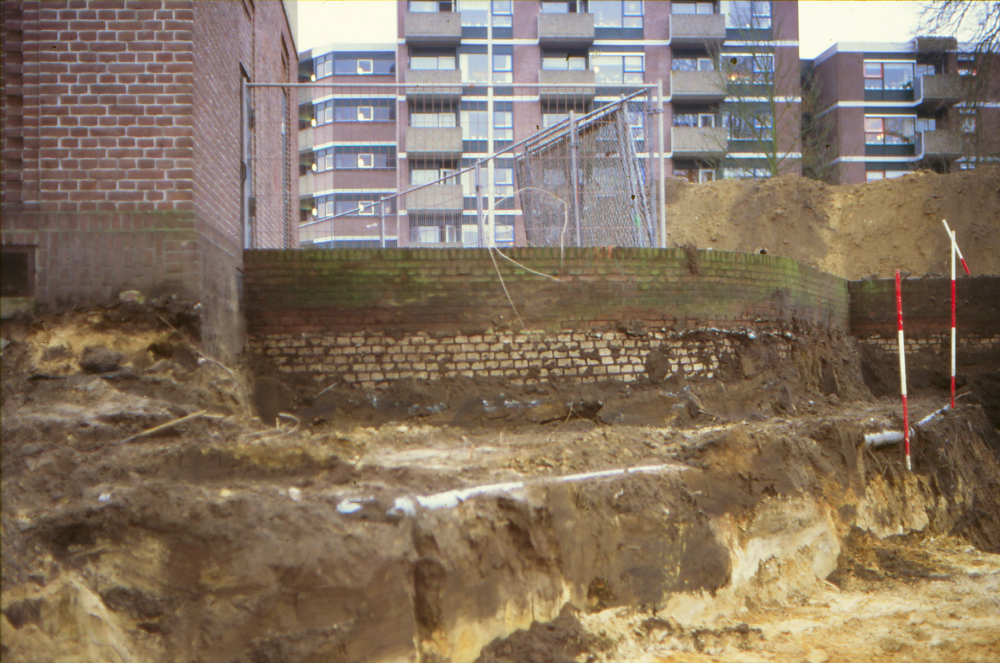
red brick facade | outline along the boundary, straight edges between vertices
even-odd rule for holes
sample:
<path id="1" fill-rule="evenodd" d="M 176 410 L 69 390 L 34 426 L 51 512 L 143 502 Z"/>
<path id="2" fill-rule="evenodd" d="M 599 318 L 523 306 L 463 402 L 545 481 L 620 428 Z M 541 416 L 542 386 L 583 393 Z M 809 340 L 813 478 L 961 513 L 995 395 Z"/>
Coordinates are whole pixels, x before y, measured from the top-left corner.
<path id="1" fill-rule="evenodd" d="M 243 247 L 240 199 L 241 151 L 240 79 L 290 83 L 296 46 L 281 2 L 193 2 L 189 0 L 56 0 L 50 2 L 3 2 L 3 243 L 35 246 L 36 300 L 55 307 L 109 299 L 126 289 L 175 294 L 204 302 L 208 341 L 225 354 L 239 349 L 238 286 Z M 258 208 L 252 243 L 259 247 L 297 246 L 294 217 L 283 210 L 273 182 L 281 184 L 290 158 L 264 160 L 254 175 L 271 206 Z M 255 151 L 268 154 L 296 151 L 293 131 L 290 147 L 269 132 L 252 142 Z"/>

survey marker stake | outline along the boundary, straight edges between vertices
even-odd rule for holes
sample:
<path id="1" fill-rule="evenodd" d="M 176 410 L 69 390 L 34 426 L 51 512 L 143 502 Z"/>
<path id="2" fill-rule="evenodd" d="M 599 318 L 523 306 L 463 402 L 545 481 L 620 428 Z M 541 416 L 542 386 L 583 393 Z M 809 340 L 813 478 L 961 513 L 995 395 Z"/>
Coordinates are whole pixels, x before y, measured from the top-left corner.
<path id="1" fill-rule="evenodd" d="M 903 413 L 903 425 L 905 448 L 907 470 L 912 472 L 910 448 L 910 435 L 908 421 L 908 412 L 906 378 L 905 359 L 905 345 L 904 341 L 900 270 L 896 268 L 895 273 L 898 329 L 898 343 L 901 384 L 901 393 Z"/>
<path id="2" fill-rule="evenodd" d="M 955 408 L 956 357 L 956 252 L 961 260 L 963 267 L 968 275 L 972 275 L 958 247 L 956 237 L 956 233 L 950 230 L 946 220 L 942 219 L 942 222 L 950 239 L 951 255 L 951 379 L 951 409 Z"/>

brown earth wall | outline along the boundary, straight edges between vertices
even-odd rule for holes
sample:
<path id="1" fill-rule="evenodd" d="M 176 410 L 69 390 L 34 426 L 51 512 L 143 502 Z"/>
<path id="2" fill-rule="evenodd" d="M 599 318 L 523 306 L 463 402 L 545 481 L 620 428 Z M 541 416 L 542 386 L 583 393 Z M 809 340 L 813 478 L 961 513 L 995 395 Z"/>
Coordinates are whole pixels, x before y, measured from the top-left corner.
<path id="1" fill-rule="evenodd" d="M 748 334 L 783 333 L 795 327 L 819 327 L 847 331 L 847 282 L 784 258 L 724 252 L 618 248 L 614 249 L 567 249 L 561 261 L 558 249 L 511 249 L 503 252 L 520 266 L 498 257 L 496 268 L 487 250 L 407 250 L 246 251 L 244 302 L 252 353 L 268 357 L 282 372 L 339 375 L 347 382 L 376 384 L 404 378 L 435 379 L 461 375 L 499 377 L 526 382 L 556 378 L 590 381 L 611 378 L 631 381 L 655 374 L 659 380 L 666 373 L 712 376 L 732 344 L 726 334 L 703 334 L 706 330 Z M 516 315 L 504 293 L 504 285 L 517 311 Z M 532 272 L 555 276 L 557 281 Z"/>

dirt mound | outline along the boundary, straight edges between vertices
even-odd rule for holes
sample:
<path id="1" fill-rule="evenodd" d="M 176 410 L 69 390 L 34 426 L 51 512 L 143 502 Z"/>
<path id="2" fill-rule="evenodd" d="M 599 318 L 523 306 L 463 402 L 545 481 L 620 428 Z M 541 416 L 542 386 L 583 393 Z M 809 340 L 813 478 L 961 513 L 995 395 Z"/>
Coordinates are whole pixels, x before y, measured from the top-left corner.
<path id="1" fill-rule="evenodd" d="M 667 200 L 668 244 L 747 252 L 761 252 L 788 257 L 850 280 L 873 276 L 890 277 L 896 267 L 913 276 L 948 273 L 950 256 L 941 220 L 945 218 L 955 232 L 973 275 L 1000 274 L 1000 168 L 991 167 L 945 175 L 919 172 L 905 177 L 862 185 L 832 186 L 795 176 L 753 181 L 721 181 L 694 185 L 680 179 L 668 181 Z"/>

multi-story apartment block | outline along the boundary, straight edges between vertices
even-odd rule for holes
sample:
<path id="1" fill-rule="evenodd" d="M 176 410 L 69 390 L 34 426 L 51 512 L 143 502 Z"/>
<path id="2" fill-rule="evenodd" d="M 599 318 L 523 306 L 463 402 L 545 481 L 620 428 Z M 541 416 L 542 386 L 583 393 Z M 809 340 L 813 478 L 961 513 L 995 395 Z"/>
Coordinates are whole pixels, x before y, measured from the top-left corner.
<path id="1" fill-rule="evenodd" d="M 303 241 L 330 246 L 350 246 L 366 233 L 353 233 L 352 226 L 371 225 L 377 206 L 365 204 L 389 193 L 439 181 L 443 184 L 398 199 L 409 209 L 388 210 L 406 220 L 385 234 L 385 245 L 476 245 L 474 187 L 470 173 L 458 180 L 442 179 L 568 118 L 571 112 L 581 116 L 646 84 L 655 103 L 659 84 L 664 108 L 664 173 L 659 173 L 657 144 L 639 143 L 646 179 L 677 176 L 700 182 L 721 177 L 757 177 L 802 171 L 799 132 L 798 2 L 736 1 L 645 2 L 634 0 L 443 0 L 397 0 L 398 39 L 394 49 L 333 46 L 300 54 L 300 80 L 356 85 L 359 89 L 311 88 L 300 100 Z M 515 192 L 514 154 L 489 161 L 484 177 L 487 203 L 496 210 L 488 244 L 521 244 L 525 240 L 519 211 L 510 199 Z M 638 138 L 644 137 L 656 105 L 630 104 L 629 122 Z M 321 222 L 340 213 L 336 224 Z M 398 88 L 374 86 L 395 82 Z"/>
<path id="2" fill-rule="evenodd" d="M 819 130 L 825 132 L 835 149 L 831 152 L 833 181 L 852 184 L 900 176 L 921 168 L 947 173 L 955 169 L 974 167 L 977 162 L 995 161 L 1000 150 L 1000 86 L 996 72 L 980 71 L 980 59 L 968 49 L 961 49 L 954 38 L 920 37 L 902 44 L 872 43 L 837 43 L 811 63 L 818 86 Z"/>

